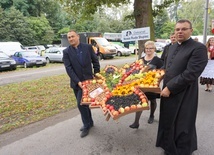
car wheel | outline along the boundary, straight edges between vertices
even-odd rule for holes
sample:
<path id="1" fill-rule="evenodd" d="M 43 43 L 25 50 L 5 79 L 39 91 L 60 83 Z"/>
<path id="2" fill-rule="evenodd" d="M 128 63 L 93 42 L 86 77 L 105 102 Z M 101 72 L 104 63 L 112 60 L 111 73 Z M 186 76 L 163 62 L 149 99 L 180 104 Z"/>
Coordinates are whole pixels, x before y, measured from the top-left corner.
<path id="1" fill-rule="evenodd" d="M 24 68 L 27 68 L 28 67 L 26 62 L 24 62 Z"/>
<path id="2" fill-rule="evenodd" d="M 104 59 L 104 58 L 103 54 L 100 54 L 99 58 L 100 56 L 100 60 Z"/>
<path id="3" fill-rule="evenodd" d="M 47 65 L 48 64 L 50 63 L 50 59 L 48 58 L 46 58 Z"/>
<path id="4" fill-rule="evenodd" d="M 121 57 L 122 55 L 122 54 L 119 50 L 117 53 L 117 56 Z"/>
<path id="5" fill-rule="evenodd" d="M 98 60 L 101 60 L 101 56 L 99 55 L 97 55 Z"/>

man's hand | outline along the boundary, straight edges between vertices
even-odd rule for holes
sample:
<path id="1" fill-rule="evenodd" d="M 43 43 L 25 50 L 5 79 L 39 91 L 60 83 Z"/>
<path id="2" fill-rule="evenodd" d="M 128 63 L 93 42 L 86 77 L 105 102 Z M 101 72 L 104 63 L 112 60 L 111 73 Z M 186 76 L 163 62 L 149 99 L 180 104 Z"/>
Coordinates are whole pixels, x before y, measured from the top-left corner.
<path id="1" fill-rule="evenodd" d="M 82 83 L 83 82 L 78 82 L 78 86 L 82 89 L 83 88 Z"/>
<path id="2" fill-rule="evenodd" d="M 160 96 L 165 97 L 169 97 L 170 93 L 170 90 L 166 87 L 161 91 Z"/>

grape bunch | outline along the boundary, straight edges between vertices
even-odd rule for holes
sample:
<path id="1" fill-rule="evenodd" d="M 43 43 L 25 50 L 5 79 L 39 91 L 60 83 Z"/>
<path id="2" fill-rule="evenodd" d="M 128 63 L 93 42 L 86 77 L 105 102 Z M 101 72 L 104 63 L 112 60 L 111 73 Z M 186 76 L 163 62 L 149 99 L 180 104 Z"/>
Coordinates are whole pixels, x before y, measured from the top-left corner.
<path id="1" fill-rule="evenodd" d="M 114 74 L 115 70 L 114 68 L 110 67 L 108 67 L 105 71 L 106 74 Z"/>
<path id="2" fill-rule="evenodd" d="M 138 74 L 140 71 L 141 70 L 135 70 L 130 74 Z"/>
<path id="3" fill-rule="evenodd" d="M 106 105 L 108 104 L 114 106 L 114 109 L 117 110 L 121 107 L 125 108 L 127 106 L 136 105 L 140 103 L 141 103 L 141 99 L 140 99 L 139 95 L 138 95 L 134 93 L 133 94 L 122 96 L 113 96 L 106 101 Z"/>
<path id="4" fill-rule="evenodd" d="M 125 72 L 127 73 L 133 69 L 131 68 L 127 68 L 125 69 L 126 71 Z"/>

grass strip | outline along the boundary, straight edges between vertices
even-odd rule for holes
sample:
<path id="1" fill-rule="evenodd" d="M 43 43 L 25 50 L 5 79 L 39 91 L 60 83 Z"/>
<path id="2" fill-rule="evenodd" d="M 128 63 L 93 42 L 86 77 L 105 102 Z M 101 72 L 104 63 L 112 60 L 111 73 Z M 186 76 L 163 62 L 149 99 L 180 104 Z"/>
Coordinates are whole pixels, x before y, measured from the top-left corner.
<path id="1" fill-rule="evenodd" d="M 0 134 L 11 130 L 46 118 L 54 115 L 71 109 L 76 108 L 76 100 L 73 93 L 72 89 L 70 87 L 68 75 L 64 74 L 61 75 L 46 77 L 36 80 L 11 84 L 3 86 L 0 86 Z"/>

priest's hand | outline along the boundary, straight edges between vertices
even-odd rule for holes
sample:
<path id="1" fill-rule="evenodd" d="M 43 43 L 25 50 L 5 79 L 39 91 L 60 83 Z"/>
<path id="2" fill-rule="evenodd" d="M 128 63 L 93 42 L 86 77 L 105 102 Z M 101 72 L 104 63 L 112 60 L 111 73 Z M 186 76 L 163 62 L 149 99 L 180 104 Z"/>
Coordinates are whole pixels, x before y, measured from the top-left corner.
<path id="1" fill-rule="evenodd" d="M 169 97 L 170 93 L 170 90 L 166 87 L 161 91 L 160 96 L 165 97 Z"/>

